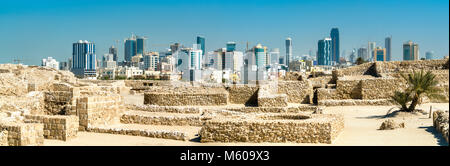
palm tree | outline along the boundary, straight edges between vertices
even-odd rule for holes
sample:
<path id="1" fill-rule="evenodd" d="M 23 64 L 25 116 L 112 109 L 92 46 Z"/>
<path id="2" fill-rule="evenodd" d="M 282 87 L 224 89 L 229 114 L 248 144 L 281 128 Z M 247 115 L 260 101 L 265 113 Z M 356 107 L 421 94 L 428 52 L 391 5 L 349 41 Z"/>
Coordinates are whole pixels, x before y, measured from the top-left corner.
<path id="1" fill-rule="evenodd" d="M 362 64 L 368 62 L 366 61 L 360 57 L 358 57 L 355 63 L 358 65 Z"/>
<path id="2" fill-rule="evenodd" d="M 408 87 L 403 95 L 408 94 L 409 98 L 411 99 L 411 103 L 407 110 L 405 111 L 410 112 L 416 111 L 415 110 L 415 109 L 421 98 L 424 95 L 431 99 L 439 99 L 441 100 L 445 98 L 444 96 L 440 94 L 441 90 L 437 86 L 438 82 L 435 78 L 437 77 L 430 71 L 426 72 L 425 74 L 423 70 L 419 71 L 421 72 L 415 72 L 415 71 L 407 76 L 403 74 L 400 75 L 408 82 Z M 399 97 L 406 97 L 404 96 L 396 96 Z M 404 108 L 403 106 L 402 104 L 402 108 Z M 395 96 L 398 94 L 394 95 Z"/>
<path id="3" fill-rule="evenodd" d="M 407 103 L 411 101 L 410 94 L 411 93 L 406 92 L 402 92 L 396 91 L 394 95 L 390 97 L 398 104 L 401 105 L 401 110 L 399 111 L 408 111 L 407 104 Z"/>

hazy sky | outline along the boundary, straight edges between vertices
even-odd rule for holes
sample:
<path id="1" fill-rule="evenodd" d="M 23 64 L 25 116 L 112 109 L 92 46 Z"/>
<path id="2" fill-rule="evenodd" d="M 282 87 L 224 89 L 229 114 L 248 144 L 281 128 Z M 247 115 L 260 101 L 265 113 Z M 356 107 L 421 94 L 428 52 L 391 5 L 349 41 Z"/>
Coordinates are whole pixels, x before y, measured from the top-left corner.
<path id="1" fill-rule="evenodd" d="M 411 40 L 419 44 L 421 57 L 425 57 L 425 51 L 433 50 L 438 58 L 448 55 L 449 49 L 449 0 L 443 0 L 275 0 L 271 1 L 265 0 L 193 0 L 188 1 L 174 0 L 63 0 L 15 0 L 13 1 L 2 1 L 0 5 L 0 63 L 12 63 L 15 58 L 24 60 L 23 64 L 40 65 L 40 59 L 51 56 L 62 62 L 72 56 L 72 43 L 81 40 L 95 41 L 97 58 L 108 52 L 108 47 L 114 44 L 116 40 L 120 40 L 119 57 L 123 61 L 123 40 L 133 33 L 148 37 L 147 51 L 161 51 L 168 47 L 170 43 L 179 42 L 186 46 L 192 46 L 197 35 L 206 36 L 206 49 L 211 51 L 225 46 L 227 41 L 236 41 L 238 50 L 243 50 L 247 41 L 253 46 L 260 43 L 271 48 L 279 48 L 284 56 L 284 40 L 288 37 L 292 37 L 294 56 L 308 54 L 309 50 L 316 52 L 318 40 L 329 36 L 331 28 L 338 27 L 340 32 L 341 51 L 367 46 L 367 41 L 376 41 L 378 46 L 384 46 L 384 38 L 392 34 L 393 60 L 402 60 L 402 43 Z"/>

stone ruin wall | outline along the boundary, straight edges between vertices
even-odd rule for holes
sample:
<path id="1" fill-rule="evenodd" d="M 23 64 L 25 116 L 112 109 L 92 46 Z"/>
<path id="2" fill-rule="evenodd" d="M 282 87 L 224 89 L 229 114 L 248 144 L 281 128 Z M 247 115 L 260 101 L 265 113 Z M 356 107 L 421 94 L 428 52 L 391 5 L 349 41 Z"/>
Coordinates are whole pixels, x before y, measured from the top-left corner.
<path id="1" fill-rule="evenodd" d="M 449 113 L 448 111 L 444 111 L 440 110 L 441 111 L 437 111 L 433 112 L 433 125 L 439 133 L 441 133 L 444 138 L 447 142 L 448 144 L 449 132 Z"/>
<path id="2" fill-rule="evenodd" d="M 166 106 L 177 106 L 190 105 L 207 106 L 224 105 L 228 105 L 228 93 L 225 89 L 221 88 L 214 88 L 194 87 L 189 88 L 183 88 L 167 89 L 162 92 L 146 92 L 144 95 L 144 104 Z"/>
<path id="3" fill-rule="evenodd" d="M 8 145 L 11 146 L 38 146 L 43 145 L 44 140 L 43 131 L 43 124 L 35 123 L 23 123 L 9 122 L 3 123 L 5 122 L 0 122 L 0 131 L 2 131 L 6 130 L 7 132 L 7 137 Z"/>
<path id="4" fill-rule="evenodd" d="M 286 94 L 289 103 L 295 103 L 308 104 L 312 103 L 312 99 L 314 95 L 313 88 L 311 82 L 307 80 L 303 81 L 279 81 L 278 84 L 278 93 L 281 94 Z"/>
<path id="5" fill-rule="evenodd" d="M 261 86 L 260 87 L 257 95 L 258 97 L 257 99 L 258 107 L 284 107 L 288 106 L 288 102 L 287 95 L 285 94 L 278 94 L 278 82 L 275 81 Z"/>
<path id="6" fill-rule="evenodd" d="M 344 127 L 344 121 L 342 115 L 314 115 L 309 119 L 299 119 L 298 115 L 284 115 L 279 119 L 263 119 L 239 120 L 234 119 L 222 120 L 213 120 L 205 122 L 200 132 L 201 142 L 282 142 L 313 143 L 326 143 L 331 144 L 333 140 L 337 137 Z"/>
<path id="7" fill-rule="evenodd" d="M 407 83 L 406 81 L 402 79 L 390 78 L 377 78 L 375 79 L 361 80 L 361 85 L 362 89 L 361 93 L 362 97 L 363 100 L 384 99 L 390 99 L 391 96 L 393 96 L 395 91 L 402 91 L 407 88 Z"/>
<path id="8" fill-rule="evenodd" d="M 250 106 L 256 106 L 258 103 L 258 98 L 257 100 L 258 94 L 258 90 L 260 89 L 256 86 L 248 85 L 232 85 L 225 87 L 229 94 L 229 102 L 232 104 L 244 104 Z"/>
<path id="9" fill-rule="evenodd" d="M 0 130 L 0 146 L 8 146 L 8 131 L 6 130 Z"/>
<path id="10" fill-rule="evenodd" d="M 77 137 L 76 136 L 79 128 L 79 121 L 77 116 L 60 116 L 40 115 L 25 115 L 26 121 L 26 123 L 39 123 L 43 124 L 43 135 L 45 139 L 54 139 L 66 141 L 66 140 Z"/>
<path id="11" fill-rule="evenodd" d="M 77 100 L 77 111 L 79 118 L 79 131 L 85 131 L 92 126 L 102 125 L 106 125 L 119 124 L 120 122 L 120 118 L 123 113 L 123 103 L 122 96 L 116 94 L 112 94 L 108 96 L 94 96 L 82 97 Z"/>

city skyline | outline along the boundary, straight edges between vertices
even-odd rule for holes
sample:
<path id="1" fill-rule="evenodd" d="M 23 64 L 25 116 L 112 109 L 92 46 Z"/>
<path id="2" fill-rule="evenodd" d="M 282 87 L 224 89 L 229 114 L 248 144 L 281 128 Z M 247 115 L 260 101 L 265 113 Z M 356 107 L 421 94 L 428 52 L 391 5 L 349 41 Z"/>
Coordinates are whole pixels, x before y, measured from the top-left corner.
<path id="1" fill-rule="evenodd" d="M 0 47 L 1 53 L 0 63 L 13 63 L 13 59 L 22 59 L 24 64 L 38 65 L 43 58 L 53 57 L 59 61 L 66 61 L 72 54 L 71 44 L 79 40 L 87 40 L 95 43 L 97 56 L 107 53 L 112 44 L 117 46 L 120 61 L 124 59 L 124 46 L 123 39 L 129 37 L 131 33 L 148 37 L 146 44 L 146 51 L 162 51 L 170 45 L 177 42 L 183 45 L 189 46 L 196 43 L 196 37 L 201 36 L 205 37 L 206 52 L 225 47 L 227 42 L 232 41 L 236 42 L 236 50 L 245 50 L 245 44 L 248 40 L 251 48 L 259 43 L 270 48 L 279 48 L 281 52 L 285 52 L 284 40 L 288 37 L 295 41 L 292 47 L 294 57 L 309 53 L 309 50 L 317 51 L 317 41 L 329 36 L 331 28 L 339 28 L 340 42 L 340 50 L 350 50 L 366 46 L 369 41 L 377 42 L 377 46 L 384 46 L 385 37 L 392 36 L 392 60 L 402 60 L 402 44 L 410 40 L 420 44 L 420 58 L 424 58 L 425 52 L 434 50 L 434 58 L 441 58 L 448 54 L 448 26 L 448 1 L 398 1 L 394 2 L 382 1 L 375 2 L 365 1 L 347 1 L 343 2 L 325 1 L 318 2 L 308 1 L 297 2 L 289 1 L 248 1 L 244 2 L 232 1 L 168 1 L 134 1 L 130 2 L 110 1 L 103 1 L 93 2 L 87 7 L 83 0 L 46 3 L 42 5 L 37 2 L 28 1 L 22 8 L 16 8 L 18 2 L 6 2 L 0 9 L 0 21 L 10 26 L 0 26 Z M 383 26 L 378 22 L 362 20 L 363 16 L 383 19 Z M 371 13 L 369 8 L 385 9 L 384 13 Z M 256 22 L 248 21 L 255 17 L 262 18 L 268 21 Z M 231 8 L 227 13 L 217 12 L 220 8 Z M 223 23 L 216 21 L 228 17 L 228 22 Z M 314 12 L 319 9 L 328 11 L 323 13 Z M 90 28 L 81 28 L 87 26 L 80 23 L 87 23 Z M 91 12 L 81 12 L 90 8 Z M 257 12 L 263 9 L 270 12 Z M 412 19 L 417 23 L 411 26 Z M 195 24 L 196 20 L 200 20 L 200 24 Z M 410 13 L 407 18 L 403 13 Z M 187 10 L 191 8 L 204 10 Z M 118 46 L 116 40 L 122 41 Z M 148 10 L 148 6 L 152 6 L 152 10 Z M 191 21 L 193 26 L 187 26 Z M 354 15 L 359 12 L 361 16 Z"/>

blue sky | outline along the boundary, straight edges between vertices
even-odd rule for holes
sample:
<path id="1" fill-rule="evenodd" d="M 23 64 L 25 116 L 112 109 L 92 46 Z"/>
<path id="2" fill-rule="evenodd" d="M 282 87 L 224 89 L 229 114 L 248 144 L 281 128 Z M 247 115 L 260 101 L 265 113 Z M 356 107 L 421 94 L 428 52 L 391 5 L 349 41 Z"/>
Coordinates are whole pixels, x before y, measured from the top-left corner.
<path id="1" fill-rule="evenodd" d="M 424 57 L 426 51 L 433 50 L 437 57 L 441 58 L 449 53 L 449 0 L 298 0 L 250 0 L 246 1 L 238 0 L 192 0 L 188 1 L 174 0 L 69 0 L 60 1 L 52 0 L 17 0 L 0 2 L 0 63 L 11 63 L 14 58 L 23 59 L 25 64 L 39 65 L 41 59 L 50 56 L 55 58 L 59 61 L 65 61 L 72 55 L 72 43 L 81 40 L 88 40 L 96 43 L 97 58 L 101 57 L 116 40 L 122 40 L 128 37 L 133 33 L 148 37 L 147 51 L 160 51 L 168 47 L 170 43 L 179 42 L 187 46 L 194 44 L 196 35 L 202 35 L 206 37 L 206 48 L 210 51 L 224 46 L 227 41 L 236 41 L 238 49 L 243 50 L 247 41 L 253 46 L 260 43 L 271 48 L 279 48 L 284 56 L 284 40 L 287 36 L 292 38 L 294 55 L 307 54 L 311 49 L 314 53 L 317 48 L 317 41 L 329 36 L 331 28 L 338 27 L 340 31 L 341 45 L 341 51 L 367 46 L 367 41 L 376 41 L 378 46 L 384 46 L 384 38 L 392 34 L 393 60 L 400 60 L 402 52 L 402 43 L 411 40 L 420 44 L 420 56 Z M 119 46 L 119 58 L 123 61 L 123 41 Z"/>

